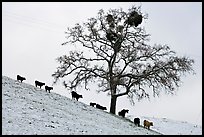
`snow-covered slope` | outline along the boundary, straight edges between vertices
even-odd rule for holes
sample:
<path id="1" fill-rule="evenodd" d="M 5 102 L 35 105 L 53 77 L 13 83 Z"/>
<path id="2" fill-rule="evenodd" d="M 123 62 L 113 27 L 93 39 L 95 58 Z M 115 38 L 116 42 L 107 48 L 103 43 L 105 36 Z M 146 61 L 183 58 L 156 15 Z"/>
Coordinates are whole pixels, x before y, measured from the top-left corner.
<path id="1" fill-rule="evenodd" d="M 161 118 L 149 117 L 143 116 L 139 118 L 141 119 L 139 120 L 143 121 L 145 119 L 153 122 L 153 126 L 151 126 L 151 129 L 158 132 L 163 134 L 164 135 L 202 135 L 202 126 L 189 123 L 185 121 L 179 121 L 166 118 Z M 134 117 L 129 115 L 127 118 L 133 121 Z"/>
<path id="2" fill-rule="evenodd" d="M 202 126 L 189 123 L 185 121 L 178 121 L 170 119 L 164 118 L 145 117 L 140 118 L 143 119 L 151 119 L 149 120 L 154 121 L 154 126 L 152 128 L 153 130 L 158 131 L 163 134 L 168 135 L 202 135 Z"/>
<path id="3" fill-rule="evenodd" d="M 128 119 L 123 118 L 116 115 L 113 115 L 107 112 L 87 105 L 79 101 L 73 100 L 64 96 L 54 93 L 49 93 L 44 90 L 25 83 L 21 83 L 8 77 L 2 76 L 2 134 L 4 135 L 13 134 L 11 135 L 24 134 L 28 134 L 32 135 L 34 134 L 41 135 L 45 134 L 54 135 L 52 134 L 59 135 L 86 134 L 91 135 L 143 135 L 154 135 L 161 134 L 155 131 L 142 128 L 144 127 L 139 127 L 135 126 L 133 122 Z"/>

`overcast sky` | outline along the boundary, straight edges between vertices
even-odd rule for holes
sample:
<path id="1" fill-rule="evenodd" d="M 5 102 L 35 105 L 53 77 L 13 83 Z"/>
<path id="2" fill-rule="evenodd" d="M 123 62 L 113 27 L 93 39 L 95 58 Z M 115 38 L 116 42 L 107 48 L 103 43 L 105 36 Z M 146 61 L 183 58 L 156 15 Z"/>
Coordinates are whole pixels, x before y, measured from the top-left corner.
<path id="1" fill-rule="evenodd" d="M 59 3 L 55 2 L 49 3 L 37 2 L 33 3 L 29 2 L 2 2 L 2 75 L 16 79 L 16 75 L 19 74 L 27 78 L 24 82 L 34 85 L 34 81 L 37 80 L 44 82 L 48 85 L 52 85 L 54 79 L 51 77 L 58 65 L 55 58 L 68 53 L 68 46 L 61 46 L 62 43 L 66 41 L 65 34 L 67 27 L 72 27 L 77 23 L 86 22 L 88 18 L 95 17 L 100 9 L 108 10 L 111 8 L 123 8 L 125 11 L 133 5 L 140 6 L 141 4 L 143 13 L 148 13 L 149 19 L 141 23 L 145 28 L 147 33 L 151 34 L 151 44 L 168 44 L 171 49 L 177 52 L 179 56 L 187 56 L 195 60 L 194 69 L 197 75 L 192 75 L 186 74 L 186 77 L 182 77 L 182 84 L 175 96 L 171 96 L 163 95 L 159 98 L 153 98 L 149 101 L 145 100 L 136 103 L 135 106 L 131 106 L 128 99 L 124 96 L 118 98 L 116 112 L 120 111 L 121 109 L 126 108 L 130 110 L 128 115 L 141 116 L 163 117 L 178 120 L 182 120 L 202 125 L 202 3 L 198 2 L 188 3 L 189 2 L 181 3 L 178 2 L 174 3 L 146 2 L 142 3 L 122 2 L 94 3 L 88 2 L 84 3 L 80 2 L 75 3 L 71 2 L 64 3 L 62 2 Z M 77 91 L 83 95 L 83 99 L 79 99 L 79 101 L 89 104 L 89 102 L 96 102 L 107 107 L 109 112 L 110 101 L 110 97 L 103 93 L 98 94 L 93 90 L 98 87 L 94 87 L 89 91 Z M 60 82 L 55 86 L 53 91 L 71 98 L 70 92 L 63 88 Z"/>

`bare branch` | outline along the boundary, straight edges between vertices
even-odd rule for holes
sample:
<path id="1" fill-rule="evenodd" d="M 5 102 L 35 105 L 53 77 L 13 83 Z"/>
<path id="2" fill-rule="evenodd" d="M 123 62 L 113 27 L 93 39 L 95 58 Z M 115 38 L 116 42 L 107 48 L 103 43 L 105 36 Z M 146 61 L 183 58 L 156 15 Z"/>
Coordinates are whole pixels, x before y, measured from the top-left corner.
<path id="1" fill-rule="evenodd" d="M 75 45 L 80 50 L 74 51 L 70 51 L 68 56 L 65 55 L 57 58 L 57 60 L 60 64 L 53 76 L 55 80 L 54 83 L 59 79 L 68 77 L 68 83 L 64 82 L 64 86 L 71 89 L 76 88 L 79 86 L 84 85 L 85 89 L 88 89 L 89 83 L 94 82 L 98 84 L 98 92 L 106 92 L 113 97 L 118 97 L 126 95 L 134 105 L 134 96 L 139 100 L 146 98 L 150 99 L 150 93 L 145 89 L 151 89 L 154 97 L 159 95 L 162 90 L 167 93 L 174 94 L 175 88 L 179 87 L 181 82 L 181 77 L 188 73 L 194 72 L 192 67 L 194 62 L 194 60 L 187 57 L 178 57 L 174 51 L 169 49 L 171 48 L 166 45 L 156 44 L 152 46 L 145 43 L 150 40 L 150 34 L 147 34 L 144 28 L 140 26 L 144 19 L 148 19 L 148 15 L 141 12 L 141 7 L 136 7 L 134 6 L 126 12 L 121 9 L 111 9 L 106 13 L 102 10 L 99 11 L 96 17 L 91 18 L 86 22 L 81 25 L 77 23 L 74 27 L 66 29 L 67 41 L 62 44 L 63 45 L 71 44 L 69 46 Z M 83 49 L 83 52 L 79 51 Z"/>

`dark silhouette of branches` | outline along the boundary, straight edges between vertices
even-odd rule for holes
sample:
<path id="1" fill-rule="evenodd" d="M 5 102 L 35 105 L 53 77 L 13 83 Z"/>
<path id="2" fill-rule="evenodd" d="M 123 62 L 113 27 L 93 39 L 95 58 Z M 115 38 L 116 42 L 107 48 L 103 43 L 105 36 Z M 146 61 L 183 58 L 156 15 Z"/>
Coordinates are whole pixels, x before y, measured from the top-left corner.
<path id="1" fill-rule="evenodd" d="M 148 16 L 141 13 L 141 7 L 131 7 L 127 13 L 121 9 L 116 9 L 110 10 L 106 13 L 102 10 L 99 11 L 97 17 L 88 19 L 89 20 L 81 25 L 77 24 L 72 28 L 68 28 L 66 33 L 68 41 L 62 44 L 70 46 L 74 44 L 84 50 L 82 51 L 77 50 L 69 52 L 69 55 L 64 55 L 56 59 L 60 64 L 56 72 L 52 75 L 55 79 L 54 83 L 61 78 L 70 76 L 68 83 L 65 80 L 63 83 L 66 88 L 72 89 L 84 84 L 86 89 L 88 89 L 89 82 L 94 82 L 98 83 L 98 91 L 108 92 L 111 97 L 110 113 L 115 113 L 117 97 L 127 95 L 133 103 L 134 102 L 133 97 L 136 96 L 139 100 L 143 98 L 149 98 L 150 94 L 146 90 L 146 88 L 151 88 L 153 92 L 153 95 L 159 95 L 161 90 L 167 93 L 175 94 L 174 93 L 175 88 L 180 86 L 181 76 L 186 74 L 188 72 L 193 72 L 192 66 L 194 62 L 194 60 L 187 57 L 178 57 L 174 51 L 170 50 L 169 46 L 159 44 L 151 46 L 145 43 L 150 39 L 150 35 L 146 33 L 145 29 L 140 26 L 143 20 L 147 19 Z"/>

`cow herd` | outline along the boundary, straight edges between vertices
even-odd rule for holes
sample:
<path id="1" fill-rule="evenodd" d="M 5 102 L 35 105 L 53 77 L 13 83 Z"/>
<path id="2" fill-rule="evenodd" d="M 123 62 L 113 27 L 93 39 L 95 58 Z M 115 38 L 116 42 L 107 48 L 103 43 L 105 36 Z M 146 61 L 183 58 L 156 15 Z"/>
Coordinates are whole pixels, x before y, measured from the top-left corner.
<path id="1" fill-rule="evenodd" d="M 35 86 L 38 87 L 39 85 L 40 88 L 45 85 L 45 83 L 35 80 Z M 17 81 L 20 81 L 22 83 L 23 80 L 26 80 L 26 78 L 19 75 L 17 75 Z M 50 94 L 50 90 L 53 90 L 53 87 L 50 87 L 46 85 L 45 88 L 45 90 L 49 92 Z"/>
<path id="2" fill-rule="evenodd" d="M 45 84 L 45 83 L 35 80 L 35 84 L 36 88 L 38 85 L 40 88 L 45 85 L 45 87 L 46 92 L 48 91 L 50 94 L 50 90 L 53 90 L 53 87 L 50 87 L 46 85 Z M 72 99 L 76 99 L 78 101 L 79 98 L 83 98 L 83 96 L 74 91 L 71 92 L 72 98 Z M 107 108 L 96 103 L 90 102 L 90 106 L 95 107 L 102 110 L 107 110 Z M 153 122 L 147 121 L 149 120 L 144 120 L 143 122 L 144 128 L 150 129 L 150 126 L 153 126 Z M 123 117 L 124 118 L 126 113 L 130 112 L 129 111 L 128 109 L 122 109 L 122 110 L 118 112 L 118 115 Z M 135 119 L 134 117 L 134 124 L 138 126 L 139 128 L 140 124 L 140 120 L 137 116 Z M 22 83 L 23 80 L 26 80 L 26 78 L 19 75 L 17 75 L 17 81 L 20 81 Z"/>
<path id="3" fill-rule="evenodd" d="M 144 127 L 145 128 L 150 129 L 150 126 L 153 126 L 153 122 L 150 122 L 146 120 L 145 119 L 143 123 Z M 128 109 L 123 109 L 117 113 L 119 114 L 118 115 L 123 117 L 124 118 L 126 113 L 130 112 L 129 111 Z M 140 118 L 136 117 L 135 119 L 134 117 L 134 124 L 138 126 L 139 128 L 140 124 Z"/>

